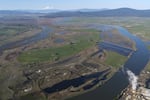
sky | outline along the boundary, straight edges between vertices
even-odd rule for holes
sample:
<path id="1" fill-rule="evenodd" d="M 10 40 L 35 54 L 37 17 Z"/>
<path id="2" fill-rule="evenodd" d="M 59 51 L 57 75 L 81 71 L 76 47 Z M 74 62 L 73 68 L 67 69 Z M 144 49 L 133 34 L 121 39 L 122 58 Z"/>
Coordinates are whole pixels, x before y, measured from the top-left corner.
<path id="1" fill-rule="evenodd" d="M 0 10 L 24 10 L 31 9 L 35 10 L 46 9 L 59 9 L 63 10 L 74 9 L 81 9 L 85 8 L 94 9 L 98 9 L 107 8 L 112 9 L 125 7 L 129 8 L 140 9 L 150 9 L 150 0 L 0 0 Z"/>

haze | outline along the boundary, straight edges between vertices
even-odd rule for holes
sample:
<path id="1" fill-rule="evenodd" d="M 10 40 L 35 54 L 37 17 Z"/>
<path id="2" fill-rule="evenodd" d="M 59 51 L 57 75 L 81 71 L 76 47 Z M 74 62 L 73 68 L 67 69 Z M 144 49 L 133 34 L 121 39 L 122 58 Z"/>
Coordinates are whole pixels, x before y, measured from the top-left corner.
<path id="1" fill-rule="evenodd" d="M 85 8 L 96 9 L 109 8 L 111 9 L 116 8 L 120 8 L 125 7 L 137 9 L 149 9 L 149 7 L 150 1 L 146 0 L 38 0 L 38 3 L 37 0 L 11 0 L 11 3 L 10 0 L 0 0 L 0 10 L 19 10 L 30 9 L 34 10 L 45 9 L 59 9 L 63 10 L 76 9 L 81 9 Z"/>

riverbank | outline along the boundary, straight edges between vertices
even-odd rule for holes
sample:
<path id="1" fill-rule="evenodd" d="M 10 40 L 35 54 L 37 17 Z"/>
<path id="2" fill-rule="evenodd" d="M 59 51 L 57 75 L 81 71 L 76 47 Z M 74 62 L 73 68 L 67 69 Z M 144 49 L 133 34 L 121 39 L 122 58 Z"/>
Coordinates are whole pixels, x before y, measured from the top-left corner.
<path id="1" fill-rule="evenodd" d="M 111 78 L 111 77 L 118 69 L 112 66 L 113 67 L 110 67 L 106 64 L 103 58 L 105 58 L 104 54 L 100 59 L 99 56 L 100 55 L 104 53 L 98 52 L 96 51 L 98 51 L 99 50 L 94 47 L 92 48 L 82 52 L 79 54 L 81 55 L 74 58 L 64 62 L 53 65 L 48 65 L 44 67 L 46 69 L 41 69 L 40 65 L 37 69 L 37 72 L 33 73 L 31 74 L 33 75 L 28 75 L 29 72 L 28 71 L 26 72 L 27 76 L 28 77 L 33 80 L 39 81 L 42 79 L 39 77 L 45 77 L 42 83 L 40 83 L 39 87 L 43 89 L 45 89 L 40 93 L 44 92 L 47 98 L 47 99 L 52 100 L 50 99 L 59 100 L 66 97 L 73 96 L 79 94 L 84 93 L 92 89 L 92 90 L 101 85 Z M 22 93 L 24 94 L 23 89 L 28 87 L 24 86 L 16 89 Z M 37 91 L 34 86 L 30 85 L 33 88 L 31 89 L 33 90 L 26 92 L 30 94 L 31 91 L 31 97 L 33 91 Z M 105 70 L 107 70 L 109 71 L 107 71 L 101 75 L 97 73 L 100 73 Z M 34 77 L 37 73 L 39 75 L 38 78 Z M 23 98 L 27 98 L 29 96 L 28 94 L 27 97 L 23 96 Z M 106 55 L 108 56 L 112 53 L 110 53 Z M 95 53 L 97 52 L 98 53 L 96 55 Z M 48 66 L 51 66 L 49 69 Z M 93 54 L 95 54 L 94 57 Z M 77 61 L 78 63 L 78 64 L 76 63 Z M 105 65 L 103 64 L 104 62 L 105 64 Z M 71 84 L 68 83 L 71 82 Z M 114 54 L 117 55 L 119 54 Z M 52 73 L 54 74 L 49 74 Z M 86 53 L 86 57 L 85 55 Z M 65 84 L 66 82 L 66 86 Z"/>
<path id="2" fill-rule="evenodd" d="M 140 75 L 135 77 L 137 77 L 137 85 L 135 90 L 132 89 L 132 84 L 129 84 L 129 86 L 123 90 L 118 99 L 121 100 L 150 100 L 150 94 L 149 96 L 150 92 L 150 86 L 149 88 L 150 81 L 149 83 L 150 76 L 150 72 L 149 67 L 150 69 L 150 63 L 148 63 L 146 67 L 144 69 L 140 74 Z"/>
<path id="3" fill-rule="evenodd" d="M 84 99 L 89 100 L 93 99 L 95 100 L 99 100 L 99 98 L 107 100 L 115 99 L 116 98 L 118 94 L 120 94 L 122 90 L 126 88 L 128 86 L 129 82 L 125 73 L 126 73 L 125 71 L 121 70 L 119 71 L 113 75 L 113 77 L 101 87 L 98 88 L 90 92 L 76 97 L 71 100 L 77 100 L 75 99 L 82 100 Z M 132 35 L 133 34 L 131 34 L 126 30 L 124 28 L 115 26 L 117 29 L 118 27 L 119 32 L 123 35 L 129 38 L 135 42 L 136 44 L 136 48 L 138 49 L 134 52 L 132 54 L 125 64 L 124 63 L 124 68 L 127 69 L 131 70 L 131 71 L 137 75 L 141 72 L 141 71 L 146 65 L 149 60 L 149 52 L 145 45 L 144 46 L 144 42 L 137 37 Z M 142 58 L 140 57 L 144 58 L 142 60 L 137 58 Z M 110 89 L 111 87 L 111 91 Z M 121 80 L 123 81 L 120 81 Z"/>

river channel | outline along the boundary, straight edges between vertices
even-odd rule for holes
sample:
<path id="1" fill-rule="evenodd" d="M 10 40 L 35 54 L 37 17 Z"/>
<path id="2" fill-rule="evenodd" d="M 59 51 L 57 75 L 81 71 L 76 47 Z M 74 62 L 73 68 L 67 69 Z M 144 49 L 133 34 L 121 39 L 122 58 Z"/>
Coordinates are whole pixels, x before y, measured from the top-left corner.
<path id="1" fill-rule="evenodd" d="M 117 95 L 121 93 L 121 91 L 127 87 L 129 83 L 128 78 L 126 72 L 126 70 L 130 70 L 137 75 L 139 75 L 139 74 L 146 65 L 148 63 L 149 59 L 149 52 L 143 41 L 139 38 L 133 35 L 125 29 L 123 27 L 117 26 L 109 26 L 105 25 L 107 26 L 103 26 L 103 30 L 99 27 L 97 26 L 94 28 L 99 29 L 103 31 L 106 31 L 112 28 L 112 27 L 118 29 L 119 33 L 129 38 L 135 42 L 136 44 L 136 51 L 134 51 L 130 57 L 124 65 L 124 67 L 118 71 L 118 72 L 114 74 L 110 80 L 109 80 L 103 85 L 94 90 L 78 96 L 74 97 L 68 100 L 113 100 Z"/>
<path id="2" fill-rule="evenodd" d="M 128 78 L 126 72 L 127 69 L 130 70 L 137 75 L 139 75 L 139 74 L 146 65 L 148 63 L 149 59 L 149 51 L 146 46 L 144 42 L 139 38 L 137 36 L 133 35 L 125 29 L 123 27 L 117 26 L 109 26 L 104 25 L 106 26 L 101 27 L 103 26 L 97 26 L 93 28 L 100 30 L 105 31 L 106 31 L 113 28 L 119 29 L 118 30 L 120 33 L 121 34 L 129 38 L 135 42 L 136 44 L 136 51 L 134 51 L 130 57 L 124 65 L 124 67 L 122 68 L 112 76 L 112 78 L 105 83 L 105 84 L 100 87 L 99 87 L 96 89 L 81 95 L 74 97 L 68 100 L 110 100 L 114 99 L 117 95 L 121 93 L 121 91 L 127 87 L 129 83 L 128 80 Z M 48 27 L 43 27 L 43 31 L 34 36 L 27 39 L 22 40 L 15 42 L 10 43 L 0 46 L 0 54 L 5 50 L 17 47 L 28 44 L 39 41 L 40 40 L 47 38 L 49 32 L 51 32 L 51 29 L 47 28 Z"/>
<path id="3" fill-rule="evenodd" d="M 48 27 L 44 26 L 42 27 L 42 31 L 31 37 L 21 40 L 9 43 L 5 44 L 0 46 L 0 53 L 1 55 L 3 51 L 9 49 L 11 49 L 25 45 L 31 44 L 32 43 L 37 42 L 41 40 L 46 39 L 49 35 L 50 32 L 52 32 L 52 29 Z"/>

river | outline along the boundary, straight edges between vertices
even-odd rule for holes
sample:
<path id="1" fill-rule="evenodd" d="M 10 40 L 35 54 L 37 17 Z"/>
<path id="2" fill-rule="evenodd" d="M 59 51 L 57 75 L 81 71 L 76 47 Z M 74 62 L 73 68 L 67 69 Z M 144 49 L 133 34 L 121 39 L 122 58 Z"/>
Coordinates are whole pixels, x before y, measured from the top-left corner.
<path id="1" fill-rule="evenodd" d="M 149 60 L 149 52 L 143 41 L 139 38 L 131 34 L 125 29 L 121 27 L 118 26 L 103 26 L 103 31 L 109 30 L 110 29 L 113 27 L 113 28 L 117 28 L 120 33 L 125 36 L 129 38 L 135 42 L 137 50 L 133 52 L 129 59 L 128 60 L 124 65 L 124 68 L 119 70 L 118 72 L 114 74 L 110 80 L 109 80 L 103 85 L 94 90 L 78 96 L 72 98 L 69 100 L 111 100 L 117 96 L 117 95 L 121 93 L 121 91 L 127 87 L 129 83 L 128 80 L 126 73 L 126 69 L 128 69 L 135 73 L 136 75 L 140 75 L 139 74 L 144 67 L 145 67 Z M 5 50 L 17 47 L 39 41 L 40 40 L 47 38 L 47 37 L 52 30 L 46 27 L 43 27 L 43 31 L 32 37 L 22 40 L 10 43 L 0 46 L 0 53 L 1 53 Z M 96 29 L 98 29 L 102 30 L 102 26 L 100 29 L 97 25 Z"/>
<path id="2" fill-rule="evenodd" d="M 0 53 L 1 55 L 3 51 L 8 49 L 12 49 L 18 47 L 29 44 L 36 42 L 37 42 L 44 39 L 48 37 L 50 32 L 52 32 L 52 29 L 48 27 L 44 26 L 42 27 L 42 31 L 31 37 L 27 38 L 26 38 L 22 40 L 17 41 L 5 44 L 0 46 Z"/>
<path id="3" fill-rule="evenodd" d="M 127 87 L 129 83 L 128 78 L 126 72 L 127 69 L 131 70 L 131 71 L 137 75 L 139 75 L 139 74 L 144 67 L 145 67 L 149 60 L 149 51 L 142 40 L 139 38 L 135 36 L 130 33 L 125 29 L 123 27 L 115 26 L 103 26 L 104 31 L 108 29 L 111 29 L 111 27 L 118 29 L 119 33 L 129 38 L 135 42 L 137 50 L 133 52 L 129 59 L 127 61 L 124 65 L 124 67 L 118 71 L 118 72 L 113 75 L 111 79 L 106 82 L 105 84 L 100 87 L 99 87 L 96 89 L 81 95 L 74 97 L 68 100 L 112 100 L 118 95 L 122 92 L 121 91 Z M 97 26 L 96 29 L 102 29 Z"/>

